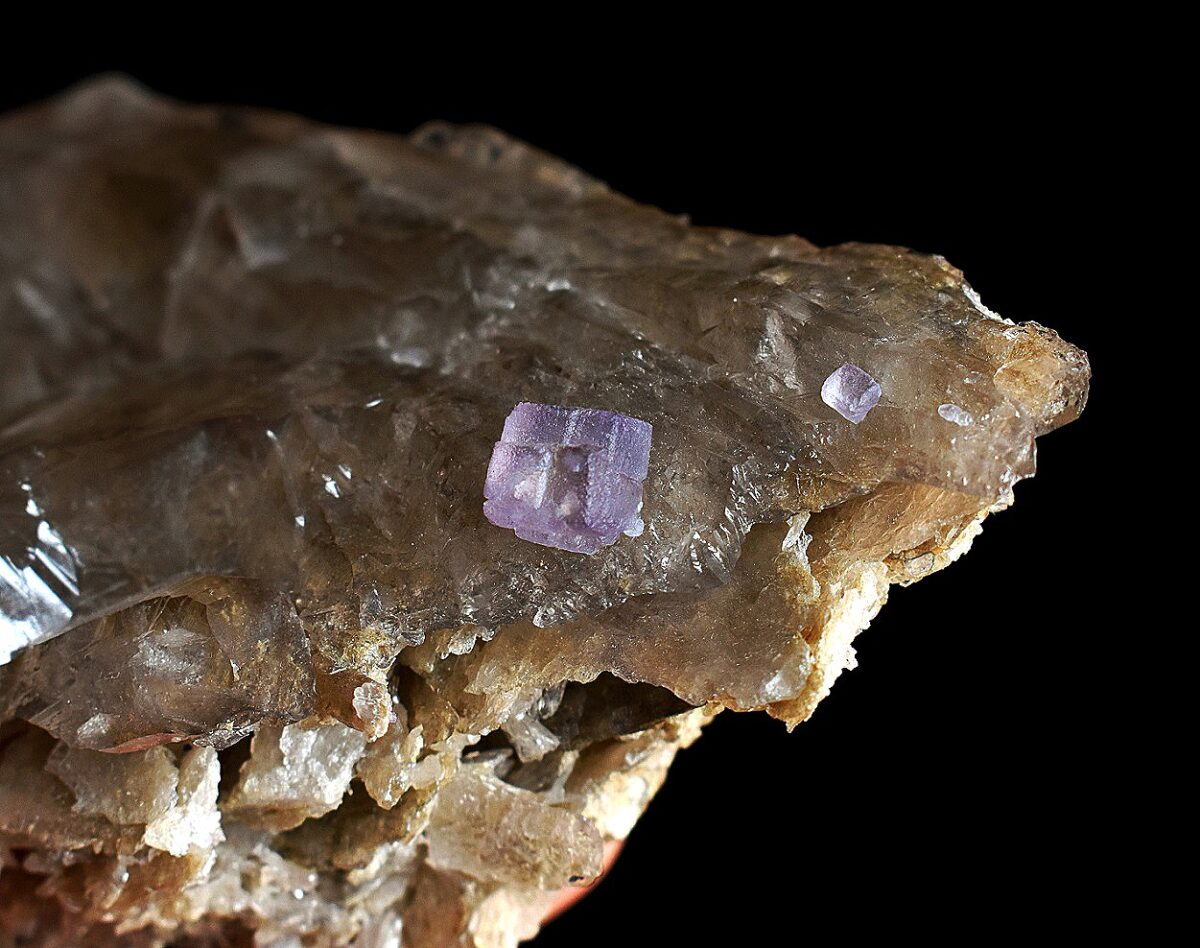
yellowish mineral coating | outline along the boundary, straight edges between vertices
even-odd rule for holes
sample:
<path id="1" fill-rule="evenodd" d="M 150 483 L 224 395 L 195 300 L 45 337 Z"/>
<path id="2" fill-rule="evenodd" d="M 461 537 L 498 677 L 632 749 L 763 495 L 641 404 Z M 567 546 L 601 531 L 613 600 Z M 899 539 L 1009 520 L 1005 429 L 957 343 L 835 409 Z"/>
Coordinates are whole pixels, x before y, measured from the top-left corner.
<path id="1" fill-rule="evenodd" d="M 1087 399 L 1087 357 L 1046 328 L 997 318 L 946 261 L 890 247 L 816 248 L 804 241 L 701 229 L 622 198 L 577 170 L 489 129 L 432 126 L 405 138 L 332 129 L 283 115 L 177 106 L 120 80 L 101 80 L 0 122 L 0 295 L 14 301 L 0 316 L 0 584 L 0 933 L 44 946 L 160 945 L 217 934 L 269 944 L 500 948 L 534 935 L 558 888 L 595 879 L 605 844 L 629 835 L 678 753 L 717 712 L 763 710 L 792 727 L 806 720 L 854 658 L 853 640 L 884 606 L 890 584 L 916 582 L 955 561 L 1033 467 L 1035 437 L 1076 417 Z M 531 546 L 483 519 L 481 489 L 489 453 L 515 401 L 604 407 L 655 425 L 641 534 L 586 557 Z M 820 400 L 821 381 L 849 361 L 881 383 L 881 401 L 854 426 Z"/>

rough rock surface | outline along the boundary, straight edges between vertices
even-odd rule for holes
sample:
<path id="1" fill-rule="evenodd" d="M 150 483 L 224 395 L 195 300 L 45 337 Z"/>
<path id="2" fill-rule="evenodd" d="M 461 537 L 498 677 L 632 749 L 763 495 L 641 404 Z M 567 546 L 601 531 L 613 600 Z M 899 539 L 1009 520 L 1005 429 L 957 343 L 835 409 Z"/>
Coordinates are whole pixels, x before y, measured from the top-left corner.
<path id="1" fill-rule="evenodd" d="M 555 888 L 595 877 L 604 843 L 627 834 L 681 748 L 718 709 L 761 709 L 793 726 L 807 718 L 853 656 L 851 641 L 883 605 L 889 584 L 915 581 L 955 559 L 1034 466 L 1034 437 L 1075 418 L 1087 398 L 1087 357 L 1046 328 L 999 319 L 945 260 L 887 246 L 816 247 L 802 240 L 705 229 L 626 200 L 575 169 L 490 129 L 429 126 L 406 138 L 329 128 L 270 112 L 180 106 L 109 78 L 0 121 L 0 660 L 0 763 L 0 932 L 41 945 L 193 943 L 253 936 L 257 945 L 508 945 L 532 934 Z M 489 523 L 482 513 L 484 473 L 505 417 L 520 401 L 597 408 L 647 420 L 656 434 L 644 491 L 644 531 L 586 557 L 533 544 Z M 821 400 L 822 382 L 848 362 L 881 384 L 880 402 L 853 425 Z"/>

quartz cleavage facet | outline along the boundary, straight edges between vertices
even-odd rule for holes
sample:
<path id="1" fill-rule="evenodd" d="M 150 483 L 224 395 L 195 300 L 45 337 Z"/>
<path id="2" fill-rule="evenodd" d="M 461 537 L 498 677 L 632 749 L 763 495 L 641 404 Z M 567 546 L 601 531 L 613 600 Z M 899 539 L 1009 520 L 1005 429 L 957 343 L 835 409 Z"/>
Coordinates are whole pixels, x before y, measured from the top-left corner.
<path id="1" fill-rule="evenodd" d="M 484 488 L 484 514 L 493 524 L 514 530 L 524 540 L 577 553 L 590 554 L 624 536 L 638 536 L 642 531 L 642 485 L 647 474 L 653 427 L 647 422 L 607 410 L 563 407 L 523 402 L 517 405 L 506 419 L 501 438 L 494 446 Z"/>

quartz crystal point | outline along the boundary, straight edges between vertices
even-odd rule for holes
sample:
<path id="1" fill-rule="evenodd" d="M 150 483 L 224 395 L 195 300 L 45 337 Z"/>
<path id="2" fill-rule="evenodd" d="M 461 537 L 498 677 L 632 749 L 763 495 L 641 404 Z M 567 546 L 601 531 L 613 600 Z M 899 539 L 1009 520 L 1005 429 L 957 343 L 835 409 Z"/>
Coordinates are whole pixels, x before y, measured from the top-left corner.
<path id="1" fill-rule="evenodd" d="M 181 106 L 107 78 L 0 120 L 0 861 L 0 932 L 41 945 L 198 943 L 217 936 L 266 944 L 508 945 L 533 933 L 555 888 L 594 877 L 605 843 L 626 836 L 677 752 L 716 711 L 761 709 L 792 726 L 806 719 L 849 662 L 851 642 L 882 606 L 890 583 L 914 582 L 956 559 L 1034 465 L 1034 438 L 1076 417 L 1087 399 L 1088 360 L 1048 328 L 1000 320 L 945 260 L 883 245 L 818 248 L 802 240 L 699 228 L 621 197 L 576 169 L 490 129 L 431 125 L 406 138 L 331 128 L 273 112 Z M 555 517 L 518 494 L 535 472 L 546 481 Z"/>
<path id="2" fill-rule="evenodd" d="M 643 421 L 607 411 L 521 403 L 506 419 L 501 439 L 494 446 L 484 489 L 484 514 L 494 525 L 511 528 L 522 539 L 572 552 L 589 554 L 615 542 L 622 533 L 635 538 L 645 527 L 638 514 L 642 506 L 642 484 L 647 474 L 653 428 Z"/>

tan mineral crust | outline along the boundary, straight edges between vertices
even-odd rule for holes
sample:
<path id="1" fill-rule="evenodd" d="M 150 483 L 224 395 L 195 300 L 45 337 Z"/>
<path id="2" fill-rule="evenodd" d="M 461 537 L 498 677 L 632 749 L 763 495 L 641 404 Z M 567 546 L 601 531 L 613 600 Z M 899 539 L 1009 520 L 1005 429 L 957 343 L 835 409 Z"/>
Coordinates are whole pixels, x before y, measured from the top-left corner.
<path id="1" fill-rule="evenodd" d="M 803 722 L 854 658 L 852 641 L 884 604 L 890 584 L 914 582 L 956 559 L 1034 467 L 1034 438 L 1077 417 L 1087 397 L 1088 359 L 1046 327 L 1000 319 L 945 260 L 886 245 L 814 246 L 801 239 L 702 228 L 619 196 L 576 169 L 489 128 L 430 125 L 407 137 L 338 129 L 267 111 L 183 106 L 108 77 L 0 121 L 0 945 L 507 946 L 533 935 L 556 890 L 596 878 L 605 842 L 624 838 L 663 780 L 671 760 L 719 710 L 762 710 L 791 726 Z M 655 429 L 640 534 L 586 557 L 526 542 L 483 518 L 482 482 L 505 417 L 519 401 L 606 409 L 649 421 Z M 855 426 L 821 400 L 822 382 L 847 362 L 881 383 L 880 403 Z"/>

